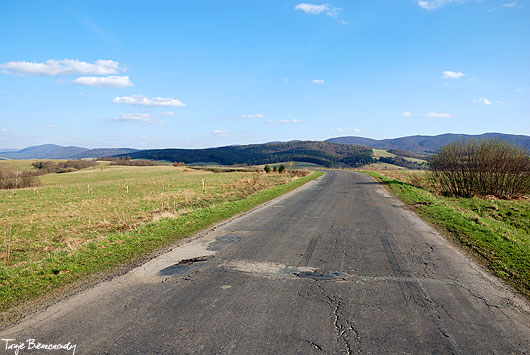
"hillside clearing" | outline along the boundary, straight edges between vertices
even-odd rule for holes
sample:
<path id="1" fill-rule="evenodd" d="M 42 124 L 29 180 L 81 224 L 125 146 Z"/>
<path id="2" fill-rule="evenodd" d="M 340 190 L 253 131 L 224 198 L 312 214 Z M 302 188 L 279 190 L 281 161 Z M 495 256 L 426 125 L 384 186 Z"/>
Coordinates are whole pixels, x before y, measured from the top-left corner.
<path id="1" fill-rule="evenodd" d="M 376 148 L 372 149 L 374 158 L 378 159 L 380 157 L 395 157 L 396 155 L 387 151 L 383 149 L 374 149 Z"/>

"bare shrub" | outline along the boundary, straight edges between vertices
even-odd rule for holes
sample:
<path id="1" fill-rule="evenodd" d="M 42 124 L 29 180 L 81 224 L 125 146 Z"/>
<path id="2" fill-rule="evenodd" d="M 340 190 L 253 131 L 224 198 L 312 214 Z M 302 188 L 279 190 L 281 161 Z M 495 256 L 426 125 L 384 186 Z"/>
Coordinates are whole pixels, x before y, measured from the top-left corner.
<path id="1" fill-rule="evenodd" d="M 69 160 L 63 163 L 59 163 L 59 167 L 65 169 L 74 169 L 79 170 L 87 168 L 96 166 L 98 163 L 94 160 Z"/>
<path id="2" fill-rule="evenodd" d="M 134 166 L 160 166 L 167 165 L 163 163 L 158 161 L 140 159 L 132 160 L 128 156 L 119 159 L 115 159 L 111 160 L 110 165 Z"/>
<path id="3" fill-rule="evenodd" d="M 99 161 L 109 161 L 110 165 L 133 166 L 162 166 L 168 164 L 158 161 L 142 159 L 137 159 L 133 160 L 128 156 L 123 156 L 121 157 L 100 157 L 96 159 Z M 173 167 L 181 166 L 185 166 L 184 162 L 173 162 Z"/>
<path id="4" fill-rule="evenodd" d="M 310 172 L 305 170 L 288 170 L 289 175 L 292 177 L 302 177 L 306 176 L 310 174 Z"/>
<path id="5" fill-rule="evenodd" d="M 4 166 L 0 166 L 0 189 L 13 189 L 29 187 L 37 186 L 41 183 L 33 176 L 27 172 L 21 172 L 15 171 L 9 168 Z"/>
<path id="6" fill-rule="evenodd" d="M 58 173 L 62 173 L 75 171 L 90 167 L 96 166 L 97 162 L 94 160 L 69 160 L 64 162 L 42 161 L 35 161 L 31 164 L 38 170 L 32 172 L 32 175 L 41 175 L 54 172 Z"/>
<path id="7" fill-rule="evenodd" d="M 56 163 L 52 161 L 34 161 L 33 163 L 32 161 L 32 166 L 39 170 L 54 170 L 56 166 Z"/>
<path id="8" fill-rule="evenodd" d="M 505 196 L 524 195 L 530 193 L 530 157 L 524 149 L 510 144 L 501 140 L 470 140 L 466 142 L 460 141 L 451 143 L 441 148 L 438 154 L 432 156 L 430 160 L 431 170 L 437 187 L 442 194 L 463 197 L 492 195 L 497 196 Z"/>

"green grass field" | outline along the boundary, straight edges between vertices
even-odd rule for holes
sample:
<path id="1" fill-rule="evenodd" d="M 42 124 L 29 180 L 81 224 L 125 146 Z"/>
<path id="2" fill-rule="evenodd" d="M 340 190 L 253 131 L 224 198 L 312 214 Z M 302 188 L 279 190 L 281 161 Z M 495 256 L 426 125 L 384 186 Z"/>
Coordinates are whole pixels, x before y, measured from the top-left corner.
<path id="1" fill-rule="evenodd" d="M 32 165 L 33 160 L 0 160 L 0 166 L 5 166 L 17 171 L 27 171 L 36 170 Z M 46 161 L 48 160 L 42 159 L 40 160 L 42 161 Z"/>
<path id="2" fill-rule="evenodd" d="M 403 159 L 408 161 L 420 164 L 427 164 L 427 160 L 415 158 L 409 157 L 403 157 Z"/>
<path id="3" fill-rule="evenodd" d="M 381 157 L 388 157 L 392 158 L 398 156 L 383 149 L 372 149 L 373 153 L 373 158 L 378 159 Z M 408 157 L 401 157 L 405 160 L 419 164 L 425 164 L 428 162 L 425 160 L 416 158 Z M 376 166 L 372 166 L 369 168 L 375 168 L 373 169 L 381 168 L 377 166 Z M 392 164 L 387 164 L 390 165 Z M 391 167 L 386 167 L 389 168 Z"/>
<path id="4" fill-rule="evenodd" d="M 226 173 L 215 173 L 168 166 L 144 167 L 103 166 L 70 173 L 44 175 L 39 177 L 42 183 L 41 187 L 15 190 L 0 190 L 0 236 L 2 240 L 0 276 L 0 312 L 34 299 L 51 291 L 87 277 L 96 272 L 105 271 L 118 265 L 141 257 L 176 240 L 277 196 L 306 182 L 319 174 L 298 178 L 285 174 L 273 174 L 242 172 Z M 10 317 L 4 315 L 4 321 Z"/>
<path id="5" fill-rule="evenodd" d="M 429 186 L 428 182 L 422 182 L 426 174 L 422 172 L 413 173 L 404 171 L 380 172 L 365 172 L 381 181 L 395 195 L 414 209 L 420 216 L 433 225 L 444 234 L 448 236 L 471 252 L 477 259 L 489 268 L 492 273 L 502 278 L 528 297 L 530 297 L 530 200 L 507 200 L 476 198 L 453 198 L 437 196 L 431 192 L 416 186 Z"/>
<path id="6" fill-rule="evenodd" d="M 378 159 L 380 157 L 395 157 L 396 155 L 387 151 L 383 149 L 374 149 L 376 148 L 372 149 L 374 158 Z"/>

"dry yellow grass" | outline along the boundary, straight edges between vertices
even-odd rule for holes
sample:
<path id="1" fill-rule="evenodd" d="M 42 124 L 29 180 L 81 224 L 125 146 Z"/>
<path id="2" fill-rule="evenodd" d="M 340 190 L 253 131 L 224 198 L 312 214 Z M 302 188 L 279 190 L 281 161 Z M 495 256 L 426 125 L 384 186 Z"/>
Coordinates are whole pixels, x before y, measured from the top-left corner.
<path id="1" fill-rule="evenodd" d="M 64 174 L 49 174 L 41 177 L 44 187 L 11 191 L 0 191 L 0 234 L 4 239 L 0 261 L 11 266 L 37 262 L 50 255 L 63 252 L 72 252 L 88 242 L 98 239 L 111 232 L 134 230 L 148 223 L 169 217 L 175 218 L 192 210 L 225 202 L 241 199 L 266 188 L 287 182 L 293 179 L 288 174 L 242 173 L 214 173 L 189 169 L 165 166 L 161 167 L 114 167 L 103 170 L 94 169 Z M 7 259 L 7 249 L 9 249 L 9 263 Z"/>
<path id="2" fill-rule="evenodd" d="M 435 191 L 434 186 L 434 182 L 429 176 L 429 172 L 425 170 L 417 170 L 395 169 L 375 169 L 367 167 L 363 167 L 361 170 L 373 172 L 395 180 L 410 184 L 414 186 L 433 192 Z"/>

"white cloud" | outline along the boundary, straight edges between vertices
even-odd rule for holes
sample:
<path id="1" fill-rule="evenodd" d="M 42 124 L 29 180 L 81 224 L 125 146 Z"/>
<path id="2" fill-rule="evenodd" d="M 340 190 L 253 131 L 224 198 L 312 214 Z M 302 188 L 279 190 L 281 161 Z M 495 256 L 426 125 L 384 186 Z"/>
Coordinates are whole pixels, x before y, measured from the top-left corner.
<path id="1" fill-rule="evenodd" d="M 478 103 L 482 104 L 491 105 L 492 103 L 491 101 L 486 98 L 481 98 L 483 97 L 477 99 L 473 99 L 473 103 Z"/>
<path id="2" fill-rule="evenodd" d="M 330 132 L 342 132 L 345 130 L 342 128 L 337 128 L 333 129 L 329 129 Z"/>
<path id="3" fill-rule="evenodd" d="M 324 84 L 325 81 L 321 79 L 315 79 L 311 81 L 314 83 L 319 84 Z"/>
<path id="4" fill-rule="evenodd" d="M 6 129 L 0 129 L 0 132 L 3 132 L 4 133 L 9 131 Z"/>
<path id="5" fill-rule="evenodd" d="M 443 74 L 442 78 L 447 79 L 457 79 L 463 77 L 465 74 L 461 72 L 448 71 L 444 71 Z"/>
<path id="6" fill-rule="evenodd" d="M 448 118 L 452 117 L 452 115 L 447 113 L 437 113 L 433 111 L 430 111 L 426 113 L 425 116 L 431 118 Z"/>
<path id="7" fill-rule="evenodd" d="M 274 120 L 270 120 L 270 119 L 266 121 L 269 123 L 279 123 L 283 124 L 294 123 L 298 123 L 303 121 L 296 119 L 290 119 Z"/>
<path id="8" fill-rule="evenodd" d="M 342 9 L 343 8 L 337 8 L 333 7 L 335 8 L 330 8 L 326 13 L 326 15 L 332 17 L 337 18 L 339 14 Z M 345 21 L 342 21 L 343 25 Z"/>
<path id="9" fill-rule="evenodd" d="M 4 74 L 28 74 L 50 76 L 78 74 L 87 75 L 102 75 L 117 74 L 118 72 L 123 70 L 118 62 L 111 60 L 98 60 L 93 63 L 88 63 L 83 61 L 68 59 L 58 60 L 50 59 L 43 63 L 20 61 L 12 61 L 4 64 L 0 64 L 0 68 Z"/>
<path id="10" fill-rule="evenodd" d="M 161 124 L 165 123 L 164 121 L 155 119 L 151 117 L 151 115 L 147 113 L 124 113 L 117 117 L 113 118 L 105 119 L 108 121 L 119 122 L 123 123 L 128 122 L 132 122 L 148 124 Z"/>
<path id="11" fill-rule="evenodd" d="M 301 122 L 300 120 L 296 119 L 285 119 L 283 120 L 279 120 L 280 123 L 296 123 Z"/>
<path id="12" fill-rule="evenodd" d="M 517 2 L 512 2 L 510 3 L 506 3 L 502 4 L 502 7 L 515 7 L 517 4 Z"/>
<path id="13" fill-rule="evenodd" d="M 414 113 L 416 114 L 406 111 L 400 114 L 401 116 L 406 117 L 423 117 L 421 116 L 432 118 L 448 118 L 453 116 L 452 114 L 444 113 L 437 113 L 433 111 L 430 111 L 424 114 L 422 113 Z"/>
<path id="14" fill-rule="evenodd" d="M 319 5 L 304 3 L 300 3 L 295 6 L 295 10 L 300 10 L 308 14 L 317 15 L 323 13 L 324 13 L 328 16 L 333 17 L 337 17 L 339 13 L 342 9 L 341 8 L 331 7 L 328 3 Z"/>
<path id="15" fill-rule="evenodd" d="M 177 99 L 171 98 L 167 98 L 159 97 L 149 98 L 142 95 L 131 95 L 133 96 L 116 97 L 111 101 L 114 103 L 121 103 L 138 105 L 151 106 L 164 106 L 183 107 L 187 106 L 184 103 Z"/>
<path id="16" fill-rule="evenodd" d="M 356 128 L 354 128 L 353 131 L 356 132 L 360 132 L 360 129 Z"/>
<path id="17" fill-rule="evenodd" d="M 417 0 L 417 4 L 421 7 L 428 10 L 432 10 L 453 2 L 457 0 Z"/>
<path id="18" fill-rule="evenodd" d="M 211 132 L 213 134 L 219 136 L 227 136 L 231 133 L 230 132 L 222 130 L 215 130 Z"/>
<path id="19" fill-rule="evenodd" d="M 261 119 L 266 117 L 266 115 L 262 114 L 251 114 L 249 115 L 244 115 L 240 116 L 240 118 L 247 119 Z"/>
<path id="20" fill-rule="evenodd" d="M 73 83 L 82 85 L 99 87 L 108 88 L 118 88 L 122 87 L 133 86 L 132 82 L 130 81 L 129 76 L 114 76 L 100 77 L 86 76 L 77 78 L 72 81 Z"/>
<path id="21" fill-rule="evenodd" d="M 516 88 L 515 91 L 520 92 L 525 91 L 521 88 Z"/>
<path id="22" fill-rule="evenodd" d="M 284 83 L 285 82 L 288 82 L 290 80 L 287 78 L 283 78 Z"/>
<path id="23" fill-rule="evenodd" d="M 159 115 L 164 116 L 170 116 L 172 117 L 176 115 L 174 112 L 161 112 L 163 113 L 159 113 Z"/>
<path id="24" fill-rule="evenodd" d="M 309 14 L 319 14 L 327 10 L 328 9 L 328 5 L 327 4 L 317 5 L 304 3 L 300 3 L 295 6 L 296 11 L 297 10 L 301 10 Z"/>

